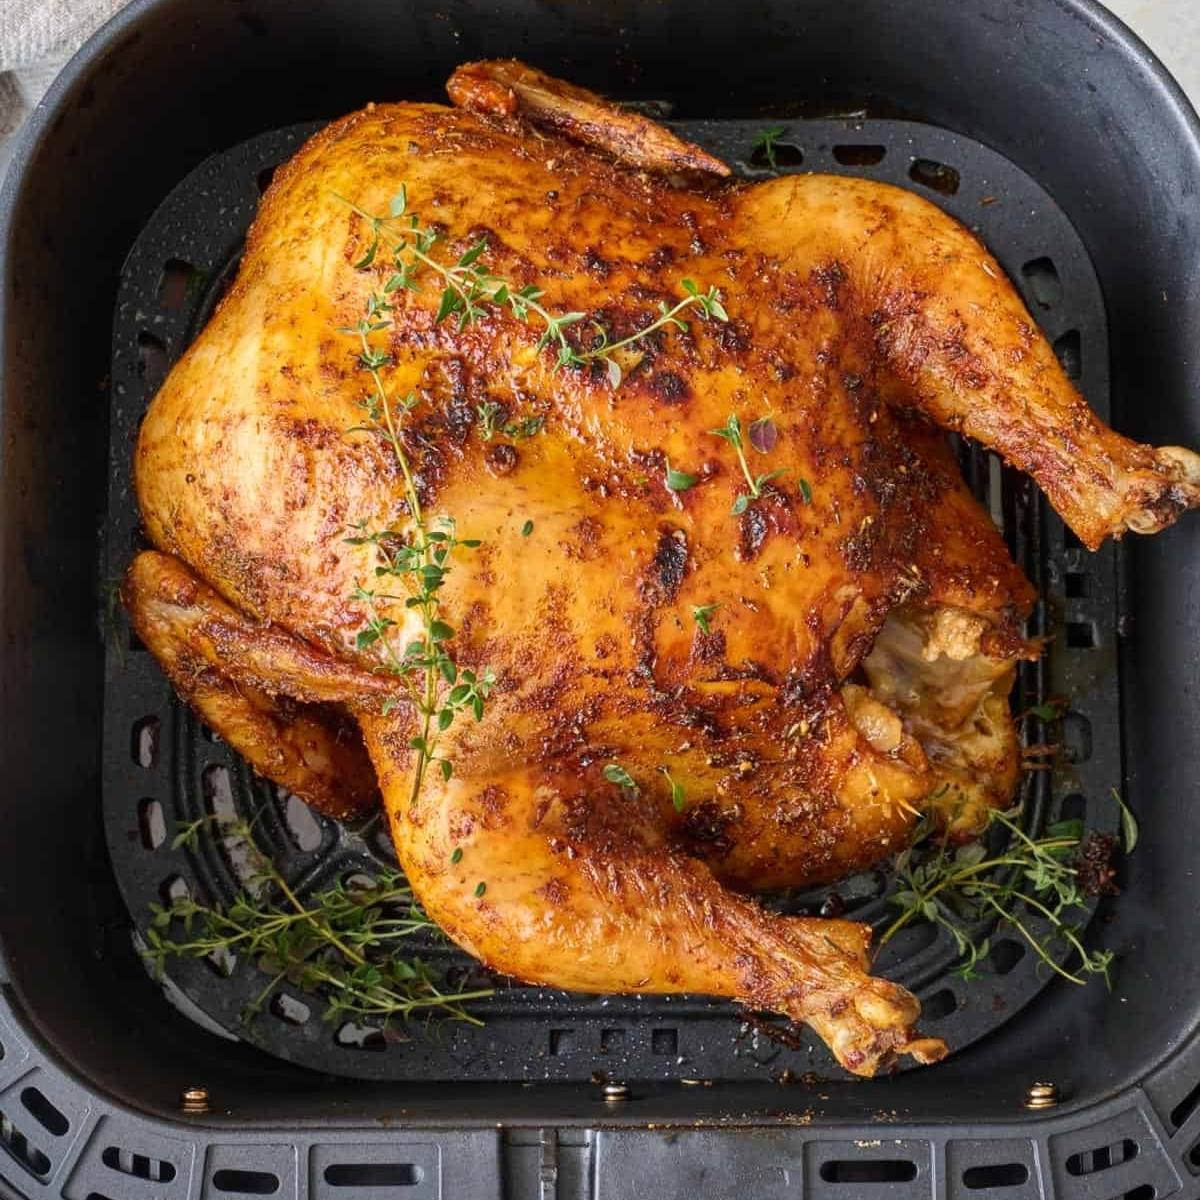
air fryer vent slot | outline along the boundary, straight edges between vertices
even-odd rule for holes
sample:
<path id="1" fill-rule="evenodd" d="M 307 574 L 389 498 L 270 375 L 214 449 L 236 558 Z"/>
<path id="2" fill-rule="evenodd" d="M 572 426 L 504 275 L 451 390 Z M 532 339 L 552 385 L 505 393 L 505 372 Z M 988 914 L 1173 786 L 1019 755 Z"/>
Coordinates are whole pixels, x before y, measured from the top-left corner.
<path id="1" fill-rule="evenodd" d="M 31 1174 L 41 1179 L 49 1175 L 52 1165 L 50 1158 L 32 1142 L 4 1111 L 0 1111 L 0 1146 L 22 1167 Z"/>
<path id="2" fill-rule="evenodd" d="M 176 1176 L 176 1168 L 171 1163 L 110 1144 L 102 1151 L 101 1160 L 110 1170 L 139 1179 L 169 1184 Z"/>
<path id="3" fill-rule="evenodd" d="M 821 1164 L 820 1178 L 827 1183 L 850 1184 L 889 1184 L 910 1182 L 916 1178 L 917 1172 L 916 1164 L 906 1160 L 884 1159 L 862 1159 L 858 1160 L 831 1160 Z"/>
<path id="4" fill-rule="evenodd" d="M 261 1171 L 232 1169 L 227 1168 L 214 1172 L 212 1176 L 212 1185 L 217 1192 L 242 1196 L 270 1196 L 279 1192 L 281 1185 L 279 1178 L 273 1173 Z"/>
<path id="5" fill-rule="evenodd" d="M 58 1138 L 64 1136 L 69 1130 L 70 1124 L 67 1118 L 46 1097 L 39 1089 L 33 1086 L 27 1086 L 20 1093 L 21 1103 L 25 1108 L 52 1137 Z"/>
<path id="6" fill-rule="evenodd" d="M 965 1187 L 971 1190 L 995 1190 L 1019 1187 L 1029 1180 L 1029 1171 L 1024 1163 L 999 1163 L 969 1168 L 963 1172 L 962 1180 Z"/>

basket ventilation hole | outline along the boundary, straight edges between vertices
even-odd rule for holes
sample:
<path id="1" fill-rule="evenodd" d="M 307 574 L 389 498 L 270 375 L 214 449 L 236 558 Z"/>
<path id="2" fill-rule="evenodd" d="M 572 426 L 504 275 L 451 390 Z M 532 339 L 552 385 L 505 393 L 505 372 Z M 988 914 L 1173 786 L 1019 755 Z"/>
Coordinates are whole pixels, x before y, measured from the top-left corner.
<path id="1" fill-rule="evenodd" d="M 1059 811 L 1058 820 L 1064 821 L 1085 819 L 1087 802 L 1085 797 L 1079 793 L 1071 793 L 1062 800 Z M 1200 1101 L 1200 1087 L 1197 1087 L 1197 1100 Z"/>
<path id="2" fill-rule="evenodd" d="M 6 1052 L 4 1046 L 2 1042 L 0 1042 L 0 1063 L 4 1060 Z"/>
<path id="3" fill-rule="evenodd" d="M 1021 268 L 1021 274 L 1028 286 L 1027 290 L 1036 304 L 1043 309 L 1052 309 L 1061 303 L 1063 291 L 1061 281 L 1056 267 L 1050 258 L 1043 256 L 1026 262 Z"/>
<path id="4" fill-rule="evenodd" d="M 958 1006 L 957 996 L 949 989 L 941 989 L 921 1003 L 921 1016 L 928 1021 L 935 1021 L 943 1018 L 954 1012 Z"/>
<path id="5" fill-rule="evenodd" d="M 1200 1105 L 1200 1083 L 1198 1083 L 1180 1102 L 1170 1113 L 1169 1118 L 1172 1129 L 1176 1130 L 1183 1126 Z"/>
<path id="6" fill-rule="evenodd" d="M 773 148 L 775 165 L 793 167 L 802 165 L 804 160 L 803 152 L 801 148 L 793 144 L 785 142 L 775 142 Z M 753 165 L 766 168 L 772 165 L 763 146 L 758 146 L 753 150 L 750 160 Z"/>
<path id="7" fill-rule="evenodd" d="M 172 258 L 165 262 L 158 290 L 158 300 L 161 307 L 172 310 L 181 308 L 194 292 L 203 276 L 193 265 L 183 260 Z"/>
<path id="8" fill-rule="evenodd" d="M 145 769 L 151 769 L 156 765 L 158 758 L 160 731 L 160 722 L 158 716 L 147 716 L 136 721 L 132 727 L 131 746 L 131 753 L 134 763 Z"/>
<path id="9" fill-rule="evenodd" d="M 288 1024 L 298 1026 L 305 1024 L 311 1016 L 311 1009 L 303 1002 L 285 993 L 279 993 L 271 1001 L 270 1010 L 278 1018 Z"/>
<path id="10" fill-rule="evenodd" d="M 375 1163 L 369 1164 L 339 1163 L 329 1165 L 324 1172 L 324 1181 L 332 1187 L 409 1187 L 419 1185 L 423 1178 L 423 1173 L 415 1163 Z"/>
<path id="11" fill-rule="evenodd" d="M 358 1050 L 381 1051 L 386 1049 L 387 1042 L 384 1034 L 379 1028 L 360 1025 L 353 1022 L 347 1022 L 338 1028 L 335 1037 L 337 1044 L 346 1048 Z"/>
<path id="12" fill-rule="evenodd" d="M 1096 627 L 1094 623 L 1089 621 L 1076 621 L 1066 623 L 1066 640 L 1068 648 L 1079 649 L 1090 649 L 1095 647 L 1097 643 Z"/>
<path id="13" fill-rule="evenodd" d="M 1008 975 L 1024 957 L 1026 952 L 1024 944 L 1010 939 L 1005 939 L 994 944 L 991 948 L 988 955 L 988 961 L 995 973 L 999 975 Z"/>
<path id="14" fill-rule="evenodd" d="M 295 795 L 287 794 L 284 808 L 284 818 L 287 829 L 295 845 L 301 852 L 308 853 L 318 849 L 322 840 L 322 827 L 309 805 Z"/>
<path id="15" fill-rule="evenodd" d="M 131 624 L 128 629 L 128 648 L 132 651 L 138 653 L 145 652 L 147 648 Z"/>
<path id="16" fill-rule="evenodd" d="M 849 166 L 869 166 L 876 165 L 884 159 L 887 149 L 881 145 L 855 144 L 834 145 L 832 153 L 835 159 L 839 164 Z"/>
<path id="17" fill-rule="evenodd" d="M 549 1037 L 549 1053 L 553 1056 L 564 1055 L 572 1052 L 576 1047 L 577 1039 L 575 1029 L 551 1029 Z"/>
<path id="18" fill-rule="evenodd" d="M 1147 1183 L 1122 1194 L 1120 1197 L 1114 1197 L 1113 1200 L 1155 1200 L 1157 1193 L 1156 1188 L 1151 1184 Z"/>
<path id="19" fill-rule="evenodd" d="M 667 1056 L 678 1056 L 678 1037 L 676 1029 L 654 1029 L 651 1034 L 651 1048 L 653 1054 Z"/>
<path id="20" fill-rule="evenodd" d="M 909 1160 L 895 1159 L 832 1160 L 822 1163 L 819 1172 L 821 1179 L 828 1183 L 891 1183 L 910 1182 L 917 1177 L 917 1165 Z"/>
<path id="21" fill-rule="evenodd" d="M 1084 715 L 1071 710 L 1063 717 L 1062 738 L 1065 756 L 1068 762 L 1077 764 L 1089 761 L 1092 755 L 1093 745 L 1091 722 Z"/>
<path id="22" fill-rule="evenodd" d="M 221 739 L 219 735 L 206 725 L 200 725 L 200 731 L 201 735 L 204 740 L 211 744 L 217 745 L 221 744 Z"/>
<path id="23" fill-rule="evenodd" d="M 1030 1176 L 1027 1166 L 1023 1163 L 984 1164 L 968 1168 L 963 1173 L 963 1183 L 966 1188 L 974 1190 L 1015 1187 L 1025 1184 Z"/>
<path id="24" fill-rule="evenodd" d="M 1138 1144 L 1130 1139 L 1123 1139 L 1118 1142 L 1088 1151 L 1079 1151 L 1069 1156 L 1066 1161 L 1066 1171 L 1073 1176 L 1083 1176 L 1099 1172 L 1132 1160 L 1136 1157 L 1139 1151 Z"/>
<path id="25" fill-rule="evenodd" d="M 21 1092 L 20 1097 L 23 1106 L 53 1137 L 60 1138 L 69 1131 L 70 1125 L 65 1115 L 36 1087 L 28 1086 Z"/>
<path id="26" fill-rule="evenodd" d="M 1200 1169 L 1200 1142 L 1197 1142 L 1191 1149 L 1188 1155 L 1188 1160 L 1191 1165 Z"/>
<path id="27" fill-rule="evenodd" d="M 601 1029 L 600 1047 L 602 1052 L 618 1051 L 624 1048 L 626 1032 L 623 1028 Z"/>
<path id="28" fill-rule="evenodd" d="M 1083 549 L 1083 544 L 1073 530 L 1064 525 L 1063 534 L 1063 543 L 1064 551 L 1079 550 Z"/>
<path id="29" fill-rule="evenodd" d="M 93 1191 L 87 1194 L 86 1200 L 114 1200 L 106 1194 Z"/>
<path id="30" fill-rule="evenodd" d="M 51 1167 L 51 1161 L 44 1153 L 31 1144 L 25 1136 L 12 1122 L 4 1112 L 0 1111 L 0 1143 L 17 1162 L 33 1175 L 43 1178 L 49 1174 Z"/>
<path id="31" fill-rule="evenodd" d="M 1089 582 L 1087 576 L 1079 572 L 1067 571 L 1065 575 L 1065 593 L 1068 599 L 1084 599 L 1088 597 L 1089 591 Z"/>
<path id="32" fill-rule="evenodd" d="M 241 1195 L 272 1195 L 279 1191 L 281 1181 L 274 1173 L 259 1171 L 236 1169 L 222 1169 L 215 1172 L 212 1177 L 212 1184 L 216 1191 Z"/>
<path id="33" fill-rule="evenodd" d="M 221 825 L 236 821 L 237 815 L 230 773 L 225 765 L 209 765 L 203 771 L 201 777 L 201 785 L 203 797 Z"/>
<path id="34" fill-rule="evenodd" d="M 165 377 L 168 363 L 165 343 L 155 335 L 143 329 L 137 335 L 138 363 L 138 373 L 145 381 L 149 389 L 156 390 Z"/>
<path id="35" fill-rule="evenodd" d="M 191 892 L 188 882 L 183 876 L 176 874 L 164 880 L 160 887 L 160 897 L 165 907 L 170 907 L 176 900 L 186 900 L 190 898 Z"/>
<path id="36" fill-rule="evenodd" d="M 1064 333 L 1057 338 L 1053 344 L 1053 350 L 1060 363 L 1065 374 L 1072 380 L 1078 380 L 1082 374 L 1082 354 L 1081 337 L 1078 330 L 1074 329 Z"/>
<path id="37" fill-rule="evenodd" d="M 926 949 L 938 939 L 941 930 L 933 922 L 913 922 L 901 930 L 888 943 L 889 947 L 894 946 L 897 958 L 904 960 L 911 958 Z"/>
<path id="38" fill-rule="evenodd" d="M 157 1159 L 115 1146 L 107 1146 L 101 1156 L 102 1163 L 111 1170 L 137 1178 L 162 1183 L 169 1183 L 176 1178 L 176 1168 L 171 1162 Z"/>
<path id="39" fill-rule="evenodd" d="M 147 850 L 157 850 L 166 840 L 166 825 L 164 812 L 160 802 L 152 798 L 147 798 L 140 801 L 138 808 L 138 822 L 142 843 Z"/>
<path id="40" fill-rule="evenodd" d="M 908 172 L 910 179 L 942 195 L 953 195 L 958 192 L 961 180 L 959 172 L 954 168 L 933 160 L 920 158 L 913 161 Z"/>
<path id="41" fill-rule="evenodd" d="M 277 169 L 277 165 L 272 165 L 259 171 L 256 178 L 257 186 L 260 194 L 265 193 L 271 185 L 274 175 Z"/>

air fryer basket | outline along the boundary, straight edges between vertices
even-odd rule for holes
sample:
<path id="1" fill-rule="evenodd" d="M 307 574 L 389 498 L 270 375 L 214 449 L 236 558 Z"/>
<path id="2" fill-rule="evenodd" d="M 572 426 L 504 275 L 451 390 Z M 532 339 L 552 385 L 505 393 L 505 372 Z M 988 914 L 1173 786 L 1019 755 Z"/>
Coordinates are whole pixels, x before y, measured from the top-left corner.
<path id="1" fill-rule="evenodd" d="M 452 3 L 443 7 L 329 0 L 140 0 L 108 26 L 74 61 L 36 117 L 5 184 L 3 323 L 2 674 L 0 890 L 0 1195 L 142 1198 L 249 1196 L 691 1196 L 1088 1197 L 1200 1195 L 1200 985 L 1189 845 L 1200 831 L 1190 808 L 1200 755 L 1189 687 L 1196 674 L 1197 522 L 1093 557 L 1064 541 L 1061 525 L 1026 485 L 966 456 L 1047 602 L 1038 618 L 1061 634 L 1044 668 L 1022 680 L 1028 696 L 1064 690 L 1073 698 L 1065 735 L 1072 761 L 1034 789 L 1052 811 L 1083 804 L 1094 823 L 1112 824 L 1111 784 L 1139 811 L 1144 832 L 1117 903 L 1094 920 L 1091 933 L 1120 954 L 1113 990 L 995 979 L 940 1004 L 947 1034 L 964 1048 L 943 1066 L 887 1079 L 778 1082 L 795 1055 L 736 1040 L 736 1023 L 716 1006 L 505 996 L 465 1059 L 453 1033 L 423 1052 L 342 1048 L 302 1069 L 204 1031 L 163 1001 L 130 947 L 129 913 L 140 885 L 153 891 L 176 869 L 140 844 L 139 803 L 161 803 L 169 826 L 199 795 L 203 767 L 220 765 L 247 791 L 235 761 L 204 740 L 128 636 L 107 663 L 97 625 L 108 582 L 132 550 L 133 506 L 127 491 L 128 440 L 162 363 L 193 333 L 205 298 L 160 294 L 168 261 L 214 273 L 227 262 L 283 129 L 388 97 L 434 98 L 457 61 L 513 53 L 612 95 L 668 101 L 687 130 L 737 160 L 761 124 L 786 123 L 809 169 L 850 170 L 919 187 L 946 179 L 909 165 L 926 159 L 956 168 L 959 191 L 939 199 L 991 242 L 1094 402 L 1124 431 L 1147 440 L 1199 444 L 1196 249 L 1200 244 L 1200 131 L 1193 114 L 1144 47 L 1088 0 L 981 0 L 981 4 L 807 3 Z M 205 173 L 224 203 L 155 210 L 176 185 Z M 159 721 L 159 756 L 151 770 L 134 763 L 130 730 L 148 717 Z M 1038 1078 L 1060 1086 L 1060 1107 L 1030 1115 L 1021 1102 Z M 208 1089 L 212 1113 L 183 1116 L 178 1096 L 189 1085 Z M 629 1099 L 607 1102 L 591 1071 L 628 1083 Z M 976 1011 L 996 994 L 1009 1006 L 1002 1021 Z M 875 165 L 836 147 L 883 146 Z M 921 983 L 927 999 L 946 990 L 940 976 Z"/>

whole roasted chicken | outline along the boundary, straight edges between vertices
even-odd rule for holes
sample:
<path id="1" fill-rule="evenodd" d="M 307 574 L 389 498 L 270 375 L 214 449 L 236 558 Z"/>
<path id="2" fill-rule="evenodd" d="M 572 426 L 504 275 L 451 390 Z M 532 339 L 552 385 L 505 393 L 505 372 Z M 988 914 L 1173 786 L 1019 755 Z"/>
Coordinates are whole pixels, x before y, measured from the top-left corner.
<path id="1" fill-rule="evenodd" d="M 1131 443 L 1102 424 L 1074 390 L 990 253 L 938 208 L 897 188 L 851 179 L 799 174 L 750 184 L 664 128 L 512 61 L 465 65 L 448 84 L 454 105 L 377 104 L 326 127 L 277 173 L 255 221 L 236 282 L 150 406 L 136 450 L 136 485 L 152 549 L 132 563 L 123 593 L 136 628 L 183 697 L 260 772 L 335 817 L 385 804 L 400 861 L 423 906 L 451 938 L 494 968 L 522 980 L 587 992 L 686 992 L 728 997 L 810 1024 L 849 1071 L 868 1076 L 903 1053 L 934 1061 L 946 1046 L 916 1033 L 917 1000 L 868 972 L 868 928 L 851 922 L 772 915 L 744 893 L 834 880 L 900 850 L 923 812 L 965 837 L 1012 797 L 1021 763 L 1008 697 L 1017 661 L 1040 652 L 1022 630 L 1035 594 L 960 477 L 943 429 L 973 437 L 1031 475 L 1084 543 L 1157 530 L 1200 501 L 1200 457 Z"/>

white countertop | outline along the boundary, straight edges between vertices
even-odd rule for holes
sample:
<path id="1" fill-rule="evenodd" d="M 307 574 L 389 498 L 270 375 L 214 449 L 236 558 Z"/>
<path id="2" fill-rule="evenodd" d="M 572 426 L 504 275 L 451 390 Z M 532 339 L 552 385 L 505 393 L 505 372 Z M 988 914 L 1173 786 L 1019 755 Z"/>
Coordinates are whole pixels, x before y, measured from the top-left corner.
<path id="1" fill-rule="evenodd" d="M 1195 105 L 1200 109 L 1200 2 L 1196 0 L 1106 0 L 1107 6 L 1139 35 L 1163 61 L 1182 86 Z"/>

